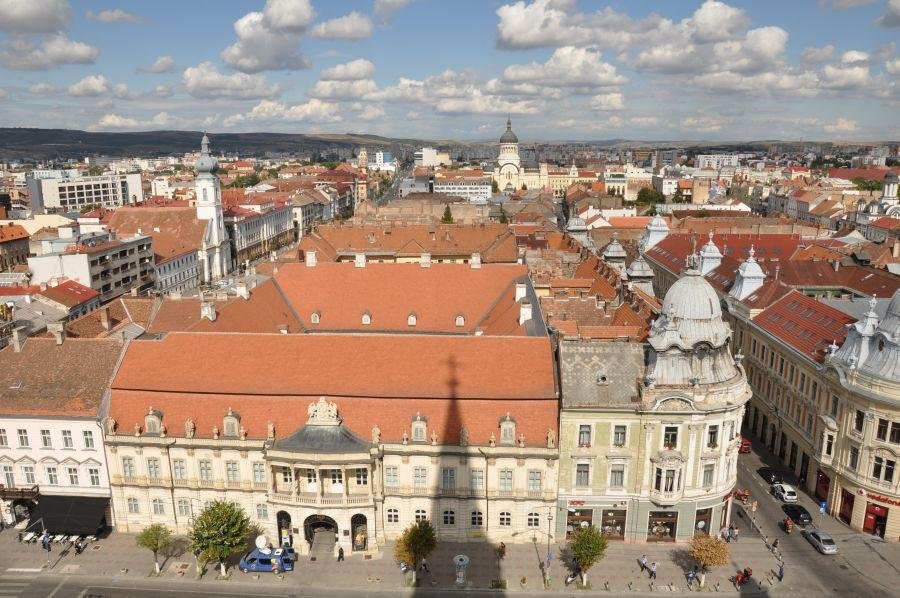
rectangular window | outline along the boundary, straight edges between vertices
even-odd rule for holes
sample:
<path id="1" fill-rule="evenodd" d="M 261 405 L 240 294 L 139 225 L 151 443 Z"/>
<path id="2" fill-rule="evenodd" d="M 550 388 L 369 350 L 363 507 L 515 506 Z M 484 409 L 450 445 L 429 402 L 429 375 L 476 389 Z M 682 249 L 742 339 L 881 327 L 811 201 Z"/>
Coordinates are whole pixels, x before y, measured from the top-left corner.
<path id="1" fill-rule="evenodd" d="M 316 469 L 306 469 L 307 484 L 312 485 L 316 484 Z"/>
<path id="2" fill-rule="evenodd" d="M 69 449 L 73 448 L 74 445 L 72 436 L 72 432 L 69 430 L 62 431 L 63 447 Z"/>
<path id="3" fill-rule="evenodd" d="M 133 458 L 129 457 L 122 457 L 122 472 L 123 476 L 128 477 L 134 477 L 135 475 Z"/>
<path id="4" fill-rule="evenodd" d="M 42 446 L 44 448 L 48 448 L 52 447 L 52 443 L 50 430 L 45 429 L 40 431 Z"/>
<path id="5" fill-rule="evenodd" d="M 94 439 L 92 431 L 86 429 L 83 433 L 84 448 L 89 449 L 94 449 Z"/>
<path id="6" fill-rule="evenodd" d="M 863 411 L 860 410 L 856 410 L 855 415 L 854 427 L 855 431 L 862 433 L 864 428 L 865 415 Z"/>
<path id="7" fill-rule="evenodd" d="M 58 477 L 57 468 L 54 466 L 46 466 L 45 471 L 48 485 L 58 485 Z"/>
<path id="8" fill-rule="evenodd" d="M 100 472 L 99 468 L 94 467 L 90 467 L 88 470 L 89 477 L 91 486 L 100 486 Z"/>
<path id="9" fill-rule="evenodd" d="M 890 435 L 889 439 L 891 443 L 900 444 L 900 423 L 896 422 L 892 422 L 891 426 Z"/>
<path id="10" fill-rule="evenodd" d="M 137 499 L 133 498 L 127 498 L 127 504 L 128 512 L 134 514 L 139 513 L 139 505 Z"/>
<path id="11" fill-rule="evenodd" d="M 859 455 L 859 451 L 858 447 L 851 446 L 849 450 L 848 459 L 848 467 L 852 470 L 856 471 L 858 466 Z"/>
<path id="12" fill-rule="evenodd" d="M 147 474 L 150 479 L 160 479 L 160 464 L 159 459 L 151 458 L 147 460 Z"/>
<path id="13" fill-rule="evenodd" d="M 513 489 L 513 471 L 510 469 L 500 469 L 499 472 L 499 490 L 502 492 L 511 492 Z"/>
<path id="14" fill-rule="evenodd" d="M 827 433 L 825 441 L 825 454 L 829 456 L 833 455 L 832 454 L 834 441 L 834 436 Z"/>
<path id="15" fill-rule="evenodd" d="M 578 443 L 579 447 L 590 447 L 591 443 L 591 425 L 579 425 L 579 430 Z"/>
<path id="16" fill-rule="evenodd" d="M 528 490 L 532 492 L 540 492 L 542 488 L 542 474 L 540 470 L 528 470 Z"/>
<path id="17" fill-rule="evenodd" d="M 718 432 L 719 430 L 718 425 L 712 425 L 708 427 L 707 438 L 707 448 L 718 448 Z"/>
<path id="18" fill-rule="evenodd" d="M 238 463 L 234 461 L 227 461 L 225 465 L 226 465 L 226 478 L 228 482 L 236 482 L 240 481 L 240 477 Z"/>
<path id="19" fill-rule="evenodd" d="M 267 505 L 265 504 L 256 504 L 257 520 L 267 520 L 268 516 Z"/>
<path id="20" fill-rule="evenodd" d="M 625 465 L 617 464 L 611 467 L 609 485 L 610 488 L 620 488 L 624 487 Z"/>
<path id="21" fill-rule="evenodd" d="M 205 460 L 201 460 L 199 463 L 199 471 L 200 479 L 204 481 L 212 481 L 212 465 L 211 461 Z"/>
<path id="22" fill-rule="evenodd" d="M 427 469 L 423 467 L 416 467 L 413 471 L 413 479 L 415 488 L 426 488 L 427 484 Z"/>
<path id="23" fill-rule="evenodd" d="M 484 470 L 480 469 L 470 469 L 470 475 L 471 491 L 484 491 Z"/>
<path id="24" fill-rule="evenodd" d="M 589 486 L 589 464 L 576 464 L 576 474 L 575 485 L 578 487 L 585 487 Z"/>
<path id="25" fill-rule="evenodd" d="M 8 465 L 4 465 L 2 469 L 3 471 L 3 478 L 5 481 L 5 486 L 8 488 L 14 488 L 16 485 L 12 466 Z"/>
<path id="26" fill-rule="evenodd" d="M 613 442 L 614 446 L 621 447 L 625 446 L 626 440 L 626 433 L 627 427 L 624 425 L 615 425 L 613 431 Z"/>
<path id="27" fill-rule="evenodd" d="M 356 485 L 361 486 L 368 486 L 368 468 L 356 468 L 355 473 Z"/>
<path id="28" fill-rule="evenodd" d="M 30 465 L 22 466 L 22 470 L 24 479 L 26 483 L 31 485 L 35 484 L 35 478 L 34 467 Z"/>
<path id="29" fill-rule="evenodd" d="M 162 500 L 158 499 L 154 499 L 152 502 L 153 513 L 156 515 L 164 515 L 164 504 Z"/>
<path id="30" fill-rule="evenodd" d="M 190 516 L 191 512 L 189 500 L 183 499 L 178 499 L 177 504 L 178 512 L 179 516 L 185 517 Z"/>
<path id="31" fill-rule="evenodd" d="M 663 443 L 665 448 L 673 449 L 677 448 L 678 444 L 678 426 L 667 426 L 664 428 L 664 432 Z"/>
<path id="32" fill-rule="evenodd" d="M 885 459 L 885 464 L 884 481 L 890 483 L 893 481 L 894 472 L 896 463 L 895 464 L 895 460 Z"/>
<path id="33" fill-rule="evenodd" d="M 881 479 L 884 466 L 884 459 L 881 457 L 875 457 L 873 465 L 872 477 L 879 480 Z"/>
<path id="34" fill-rule="evenodd" d="M 186 475 L 186 464 L 185 460 L 181 459 L 174 459 L 172 463 L 173 473 L 173 478 L 180 480 L 185 480 L 187 476 Z"/>
<path id="35" fill-rule="evenodd" d="M 7 446 L 8 444 L 7 434 L 5 429 L 0 429 L 0 446 Z"/>
<path id="36" fill-rule="evenodd" d="M 399 480 L 398 467 L 394 466 L 386 466 L 385 469 L 385 485 L 388 487 L 395 487 L 399 486 Z"/>
<path id="37" fill-rule="evenodd" d="M 341 470 L 337 469 L 331 469 L 331 483 L 334 485 L 339 484 L 343 484 L 343 474 Z"/>
<path id="38" fill-rule="evenodd" d="M 27 430 L 23 429 L 18 429 L 17 431 L 19 447 L 21 448 L 25 448 L 29 447 L 29 441 L 28 437 Z"/>
<path id="39" fill-rule="evenodd" d="M 706 487 L 711 487 L 714 483 L 715 464 L 705 464 L 703 467 L 703 472 L 702 485 Z"/>
<path id="40" fill-rule="evenodd" d="M 837 395 L 832 395 L 831 400 L 830 409 L 830 413 L 833 418 L 837 418 L 838 414 L 839 398 Z"/>
<path id="41" fill-rule="evenodd" d="M 254 462 L 252 466 L 253 474 L 253 482 L 258 484 L 266 482 L 266 476 L 265 463 L 259 462 Z"/>
<path id="42" fill-rule="evenodd" d="M 441 468 L 442 489 L 447 490 L 455 490 L 456 486 L 456 469 L 449 467 Z"/>
<path id="43" fill-rule="evenodd" d="M 283 483 L 293 483 L 293 473 L 291 467 L 282 467 L 281 470 Z"/>
<path id="44" fill-rule="evenodd" d="M 887 440 L 889 425 L 889 421 L 883 418 L 879 418 L 876 430 L 876 438 L 881 441 L 885 441 Z"/>

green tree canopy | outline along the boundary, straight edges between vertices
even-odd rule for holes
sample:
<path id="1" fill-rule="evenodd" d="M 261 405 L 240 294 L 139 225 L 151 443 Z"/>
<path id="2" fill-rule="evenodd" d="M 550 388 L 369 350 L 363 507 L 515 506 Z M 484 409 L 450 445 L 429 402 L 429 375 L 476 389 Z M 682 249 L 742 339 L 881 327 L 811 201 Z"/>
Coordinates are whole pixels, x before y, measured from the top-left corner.
<path id="1" fill-rule="evenodd" d="M 188 535 L 192 550 L 200 553 L 200 557 L 206 560 L 216 559 L 220 562 L 222 575 L 226 575 L 225 562 L 227 557 L 245 547 L 250 531 L 249 519 L 242 508 L 230 502 L 222 501 L 215 501 L 201 512 L 195 519 Z"/>
<path id="2" fill-rule="evenodd" d="M 586 527 L 578 528 L 575 533 L 570 544 L 570 549 L 574 558 L 576 559 L 583 573 L 583 580 L 586 585 L 587 572 L 593 565 L 603 558 L 608 543 L 606 539 L 597 528 L 591 525 Z"/>
<path id="3" fill-rule="evenodd" d="M 503 206 L 501 204 L 500 209 L 499 218 L 499 222 L 503 224 L 508 224 L 509 222 L 509 218 Z"/>
<path id="4" fill-rule="evenodd" d="M 492 193 L 494 194 L 498 194 L 500 190 L 498 184 L 496 180 L 492 180 Z"/>
<path id="5" fill-rule="evenodd" d="M 449 204 L 447 204 L 442 217 L 441 222 L 445 224 L 452 224 L 454 221 L 451 210 Z"/>
<path id="6" fill-rule="evenodd" d="M 637 204 L 646 205 L 658 203 L 665 203 L 665 196 L 660 192 L 654 188 L 650 187 L 645 187 L 638 192 L 637 199 Z"/>
<path id="7" fill-rule="evenodd" d="M 851 180 L 858 190 L 871 191 L 876 191 L 882 189 L 883 185 L 883 182 L 876 179 L 871 179 L 863 177 L 857 177 Z"/>
<path id="8" fill-rule="evenodd" d="M 683 203 L 685 200 L 681 187 L 678 187 L 673 195 L 672 199 L 673 203 Z"/>
<path id="9" fill-rule="evenodd" d="M 87 174 L 90 176 L 98 176 L 104 173 L 104 168 L 101 166 L 92 166 L 88 168 Z"/>
<path id="10" fill-rule="evenodd" d="M 434 528 L 426 518 L 407 527 L 396 542 L 395 549 L 395 557 L 398 561 L 408 564 L 413 570 L 413 582 L 416 582 L 416 570 L 422 559 L 427 557 L 435 548 L 437 541 Z"/>
<path id="11" fill-rule="evenodd" d="M 172 543 L 172 535 L 169 529 L 165 526 L 161 524 L 152 524 L 140 532 L 136 537 L 136 542 L 139 547 L 149 550 L 153 553 L 156 574 L 160 573 L 160 568 L 158 554 L 168 548 Z"/>

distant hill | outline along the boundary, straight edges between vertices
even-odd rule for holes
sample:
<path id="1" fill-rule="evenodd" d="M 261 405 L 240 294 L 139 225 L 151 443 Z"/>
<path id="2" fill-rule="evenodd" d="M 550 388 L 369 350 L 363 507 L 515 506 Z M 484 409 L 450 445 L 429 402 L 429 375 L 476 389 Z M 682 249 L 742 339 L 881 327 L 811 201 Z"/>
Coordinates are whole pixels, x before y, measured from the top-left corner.
<path id="1" fill-rule="evenodd" d="M 110 133 L 62 129 L 0 128 L 0 161 L 27 159 L 80 158 L 93 155 L 124 156 L 154 156 L 177 155 L 198 149 L 202 131 L 155 131 Z M 258 155 L 268 152 L 313 152 L 338 147 L 357 147 L 361 145 L 386 146 L 397 143 L 408 144 L 423 143 L 413 139 L 395 139 L 363 134 L 330 134 L 314 135 L 279 133 L 218 133 L 210 136 L 215 152 L 235 152 Z"/>

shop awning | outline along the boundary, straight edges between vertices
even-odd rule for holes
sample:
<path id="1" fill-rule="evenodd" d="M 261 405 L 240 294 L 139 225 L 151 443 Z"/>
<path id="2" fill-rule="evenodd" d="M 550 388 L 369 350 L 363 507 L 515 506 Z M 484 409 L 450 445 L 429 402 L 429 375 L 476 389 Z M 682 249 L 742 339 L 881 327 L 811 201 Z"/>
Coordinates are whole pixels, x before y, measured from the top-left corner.
<path id="1" fill-rule="evenodd" d="M 108 525 L 106 518 L 106 511 L 110 499 L 105 497 L 89 497 L 41 495 L 36 500 L 37 504 L 31 514 L 30 520 L 31 524 L 37 524 L 35 529 L 45 529 L 52 534 L 81 535 L 95 535 L 103 531 Z M 38 520 L 42 520 L 42 527 Z"/>

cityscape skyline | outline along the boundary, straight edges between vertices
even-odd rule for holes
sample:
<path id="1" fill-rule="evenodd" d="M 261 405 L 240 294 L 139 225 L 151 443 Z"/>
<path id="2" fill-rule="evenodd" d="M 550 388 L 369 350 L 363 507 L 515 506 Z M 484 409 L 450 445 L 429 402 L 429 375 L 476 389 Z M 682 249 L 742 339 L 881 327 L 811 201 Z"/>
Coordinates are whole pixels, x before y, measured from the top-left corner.
<path id="1" fill-rule="evenodd" d="M 779 6 L 763 3 L 576 2 L 567 0 L 443 4 L 418 0 L 379 0 L 328 4 L 306 0 L 275 0 L 216 5 L 206 3 L 105 6 L 62 0 L 39 0 L 27 4 L 0 3 L 0 126 L 122 131 L 205 128 L 213 132 L 365 133 L 427 139 L 491 140 L 499 135 L 508 114 L 522 140 L 730 140 L 787 139 L 852 141 L 898 138 L 900 131 L 895 119 L 900 60 L 894 40 L 900 24 L 900 1 L 822 0 Z"/>

